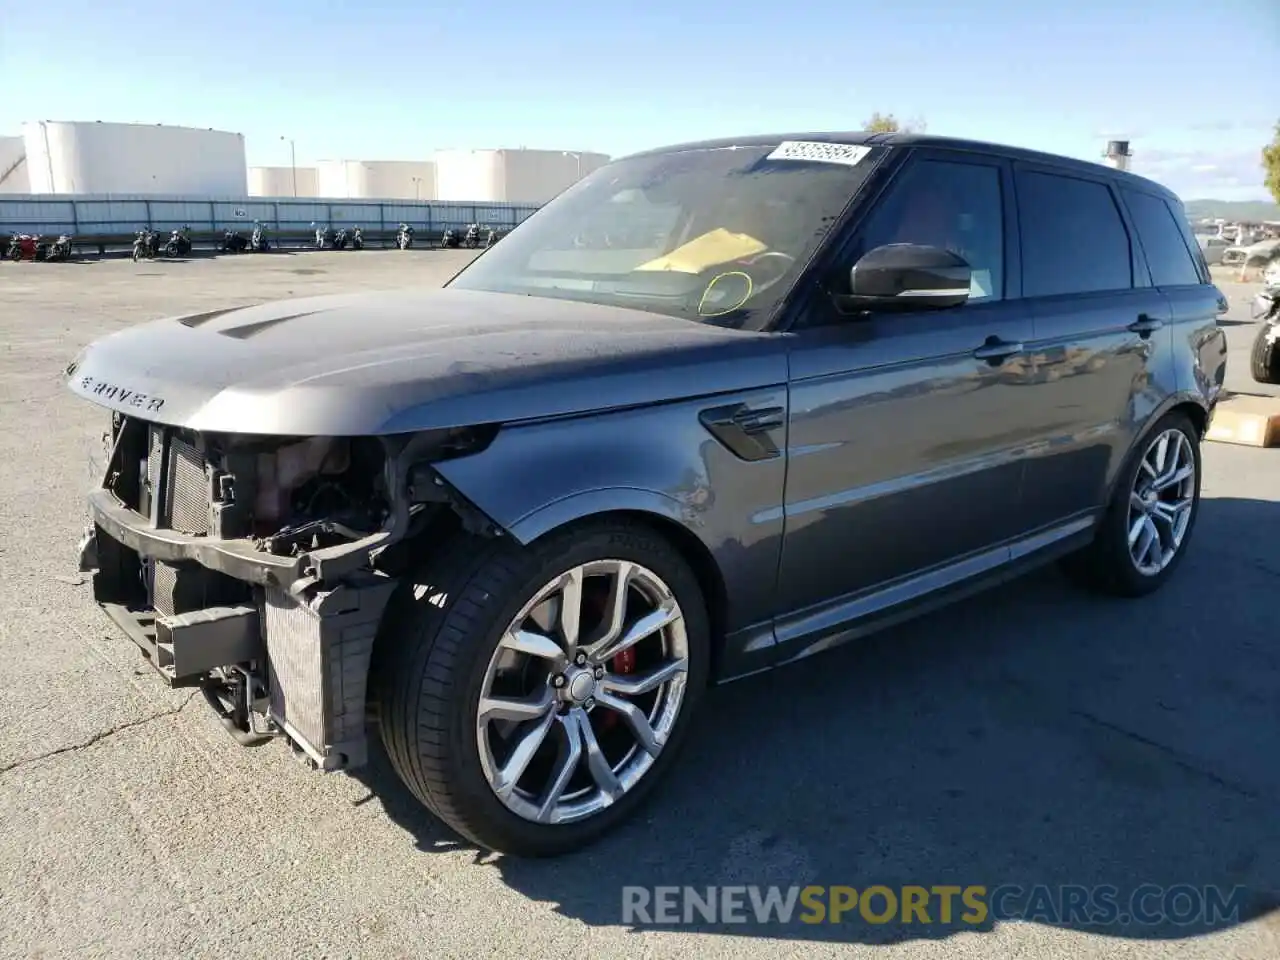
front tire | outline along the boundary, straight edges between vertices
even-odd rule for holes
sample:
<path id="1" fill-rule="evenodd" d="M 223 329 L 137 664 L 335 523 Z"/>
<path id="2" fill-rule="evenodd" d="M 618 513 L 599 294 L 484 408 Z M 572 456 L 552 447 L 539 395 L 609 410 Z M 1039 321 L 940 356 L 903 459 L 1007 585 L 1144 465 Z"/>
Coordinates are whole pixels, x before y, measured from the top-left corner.
<path id="1" fill-rule="evenodd" d="M 1155 592 L 1171 577 L 1185 555 L 1199 512 L 1201 481 L 1200 435 L 1186 414 L 1176 411 L 1164 415 L 1141 441 L 1121 475 L 1093 542 L 1086 548 L 1063 559 L 1063 570 L 1077 583 L 1100 592 L 1121 597 L 1140 597 Z"/>
<path id="2" fill-rule="evenodd" d="M 375 677 L 382 739 L 394 769 L 417 799 L 455 831 L 484 849 L 524 856 L 556 856 L 585 846 L 629 817 L 650 793 L 678 753 L 708 679 L 710 626 L 698 580 L 678 550 L 646 525 L 609 521 L 576 526 L 522 548 L 506 540 L 483 542 L 461 534 L 452 547 L 407 582 L 388 610 Z"/>
<path id="3" fill-rule="evenodd" d="M 1255 338 L 1251 351 L 1250 362 L 1252 378 L 1257 382 L 1267 384 L 1280 384 L 1280 352 L 1277 348 L 1280 344 L 1270 338 L 1275 332 L 1273 323 L 1267 321 L 1262 326 Z"/>

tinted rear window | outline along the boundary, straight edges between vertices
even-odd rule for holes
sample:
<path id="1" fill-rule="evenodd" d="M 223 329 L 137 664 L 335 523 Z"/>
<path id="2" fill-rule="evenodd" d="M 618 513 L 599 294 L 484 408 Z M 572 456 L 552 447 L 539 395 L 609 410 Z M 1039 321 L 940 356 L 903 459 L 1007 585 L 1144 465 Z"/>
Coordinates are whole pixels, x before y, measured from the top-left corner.
<path id="1" fill-rule="evenodd" d="M 1176 220 L 1163 198 L 1124 188 L 1123 194 L 1132 218 L 1151 273 L 1153 283 L 1157 286 L 1198 285 L 1201 281 L 1200 273 Z"/>
<path id="2" fill-rule="evenodd" d="M 1129 289 L 1132 284 L 1132 267 L 1129 237 L 1111 192 L 1105 184 L 1061 175 L 1018 170 L 1016 180 L 1021 240 L 1024 297 L 1032 297 Z"/>
<path id="3" fill-rule="evenodd" d="M 1184 207 L 1179 201 L 1165 199 L 1165 203 L 1175 220 L 1179 230 L 1192 253 L 1202 283 L 1207 284 L 1213 281 L 1202 249 L 1192 228 Z M 1226 241 L 1215 237 L 1225 246 Z"/>

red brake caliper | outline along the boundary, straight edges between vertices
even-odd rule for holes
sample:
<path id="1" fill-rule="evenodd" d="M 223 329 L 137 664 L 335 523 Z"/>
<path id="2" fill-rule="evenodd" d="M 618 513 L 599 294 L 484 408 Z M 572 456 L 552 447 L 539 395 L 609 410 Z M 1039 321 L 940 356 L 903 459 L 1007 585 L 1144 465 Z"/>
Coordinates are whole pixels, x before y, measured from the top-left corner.
<path id="1" fill-rule="evenodd" d="M 610 662 L 610 671 L 617 674 L 630 674 L 635 672 L 636 666 L 636 653 L 634 648 L 628 648 L 615 655 Z M 619 717 L 613 710 L 600 711 L 600 724 L 602 731 L 611 729 L 617 724 Z"/>

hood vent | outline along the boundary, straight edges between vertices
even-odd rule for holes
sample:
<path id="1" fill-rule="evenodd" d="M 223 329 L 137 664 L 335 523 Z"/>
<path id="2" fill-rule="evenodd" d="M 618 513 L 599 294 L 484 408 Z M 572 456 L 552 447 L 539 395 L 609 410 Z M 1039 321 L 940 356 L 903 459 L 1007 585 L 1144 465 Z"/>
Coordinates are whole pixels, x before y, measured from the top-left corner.
<path id="1" fill-rule="evenodd" d="M 240 308 L 224 308 L 218 310 L 192 315 L 187 317 L 179 318 L 178 322 L 188 327 L 195 328 L 233 311 Z"/>
<path id="2" fill-rule="evenodd" d="M 296 319 L 313 315 L 317 311 L 310 311 L 286 316 L 273 318 L 255 323 L 247 324 L 219 331 L 223 336 L 245 340 L 283 323 Z"/>

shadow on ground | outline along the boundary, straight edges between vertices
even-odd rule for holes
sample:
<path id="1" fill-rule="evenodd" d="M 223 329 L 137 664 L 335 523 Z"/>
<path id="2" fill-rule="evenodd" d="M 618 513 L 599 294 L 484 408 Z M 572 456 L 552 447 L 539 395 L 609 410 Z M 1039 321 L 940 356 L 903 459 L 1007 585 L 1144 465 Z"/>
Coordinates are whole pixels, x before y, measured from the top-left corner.
<path id="1" fill-rule="evenodd" d="M 1272 502 L 1206 498 L 1187 560 L 1161 594 L 1138 602 L 1108 600 L 1081 593 L 1051 570 L 850 647 L 711 691 L 680 762 L 641 815 L 592 848 L 555 861 L 494 860 L 510 887 L 589 925 L 623 924 L 623 886 L 708 885 L 985 885 L 990 913 L 978 924 L 940 921 L 934 899 L 930 924 L 868 923 L 854 909 L 841 924 L 679 923 L 681 929 L 750 937 L 876 943 L 941 938 L 1016 918 L 1134 939 L 1179 939 L 1258 917 L 1280 932 L 1280 827 L 1274 814 L 1280 791 L 1280 650 L 1275 635 L 1280 509 Z M 459 840 L 418 808 L 380 755 L 363 778 L 386 810 L 427 851 L 459 848 Z M 1060 912 L 1067 887 L 1112 888 L 1114 909 L 1095 899 L 1074 916 Z M 1214 887 L 1238 912 L 1222 917 L 1191 916 L 1205 887 Z"/>

